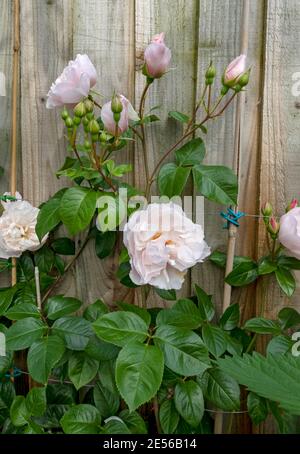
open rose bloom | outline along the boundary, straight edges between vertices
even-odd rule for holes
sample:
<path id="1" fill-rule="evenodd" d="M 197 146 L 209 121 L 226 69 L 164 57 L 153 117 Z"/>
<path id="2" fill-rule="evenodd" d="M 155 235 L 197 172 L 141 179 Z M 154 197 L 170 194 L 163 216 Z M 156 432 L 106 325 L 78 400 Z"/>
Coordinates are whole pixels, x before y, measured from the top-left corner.
<path id="1" fill-rule="evenodd" d="M 124 228 L 124 243 L 128 250 L 131 266 L 130 278 L 136 285 L 150 284 L 161 289 L 180 289 L 184 281 L 184 277 L 188 269 L 204 259 L 210 255 L 210 249 L 205 241 L 202 227 L 192 222 L 185 214 L 180 206 L 170 202 L 171 203 L 151 204 L 145 209 L 137 211 L 132 214 Z"/>
<path id="2" fill-rule="evenodd" d="M 46 235 L 40 243 L 35 231 L 39 209 L 34 207 L 28 201 L 23 201 L 21 196 L 18 192 L 16 195 L 17 201 L 2 202 L 4 210 L 0 218 L 0 258 L 7 259 L 13 257 L 20 257 L 23 252 L 27 251 L 34 251 L 40 248 L 48 237 Z"/>
<path id="3" fill-rule="evenodd" d="M 282 216 L 280 219 L 279 242 L 288 250 L 289 255 L 293 256 L 300 260 L 300 207 L 295 207 Z"/>
<path id="4" fill-rule="evenodd" d="M 48 93 L 48 97 L 46 107 L 51 108 L 60 107 L 66 105 L 74 105 L 81 101 L 83 98 L 87 97 L 91 88 L 96 84 L 97 78 L 96 70 L 94 66 L 87 55 L 80 55 L 79 53 L 74 61 L 70 61 L 68 65 L 52 85 Z"/>

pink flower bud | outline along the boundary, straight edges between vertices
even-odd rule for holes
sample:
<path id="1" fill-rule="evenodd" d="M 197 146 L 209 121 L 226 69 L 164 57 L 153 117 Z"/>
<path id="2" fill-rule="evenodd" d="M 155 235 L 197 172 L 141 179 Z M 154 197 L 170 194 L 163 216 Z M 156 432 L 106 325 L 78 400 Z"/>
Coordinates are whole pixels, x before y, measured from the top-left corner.
<path id="1" fill-rule="evenodd" d="M 287 212 L 299 206 L 297 205 L 299 204 L 297 199 L 295 197 L 286 208 L 286 212 Z"/>
<path id="2" fill-rule="evenodd" d="M 123 108 L 120 114 L 120 118 L 118 122 L 118 128 L 117 130 L 118 134 L 121 134 L 127 130 L 129 126 L 129 120 L 138 121 L 139 119 L 137 114 L 132 105 L 126 97 L 122 95 L 119 95 Z M 111 100 L 103 105 L 101 112 L 101 119 L 107 132 L 115 136 L 116 128 L 116 123 L 114 118 L 114 114 L 111 107 Z"/>
<path id="3" fill-rule="evenodd" d="M 234 59 L 227 67 L 225 70 L 223 78 L 224 85 L 230 86 L 234 86 L 237 82 L 239 77 L 245 72 L 246 64 L 246 55 L 242 54 Z"/>
<path id="4" fill-rule="evenodd" d="M 272 205 L 268 202 L 267 202 L 262 206 L 261 211 L 264 216 L 268 217 L 272 215 L 273 211 Z"/>
<path id="5" fill-rule="evenodd" d="M 269 219 L 269 223 L 267 227 L 267 228 L 272 237 L 272 238 L 276 238 L 280 228 L 280 225 L 273 216 Z"/>
<path id="6" fill-rule="evenodd" d="M 171 50 L 165 45 L 164 40 L 164 32 L 154 36 L 150 45 L 146 48 L 144 53 L 145 63 L 145 71 L 147 75 L 151 78 L 160 78 L 167 70 L 170 63 L 171 57 Z"/>

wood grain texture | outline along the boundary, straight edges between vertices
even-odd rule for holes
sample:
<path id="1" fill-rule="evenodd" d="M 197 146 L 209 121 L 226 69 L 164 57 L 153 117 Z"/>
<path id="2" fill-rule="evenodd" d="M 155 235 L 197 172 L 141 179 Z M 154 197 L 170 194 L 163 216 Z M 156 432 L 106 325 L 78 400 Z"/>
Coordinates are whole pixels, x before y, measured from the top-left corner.
<path id="1" fill-rule="evenodd" d="M 154 112 L 160 117 L 161 121 L 153 124 L 146 129 L 147 145 L 147 151 L 150 173 L 158 161 L 167 149 L 179 139 L 183 131 L 181 125 L 168 117 L 168 111 L 173 110 L 190 113 L 194 107 L 196 84 L 195 74 L 198 39 L 198 1 L 191 0 L 187 1 L 181 0 L 136 0 L 136 81 L 135 85 L 136 103 L 138 103 L 145 83 L 145 79 L 140 70 L 143 63 L 143 51 L 150 42 L 153 35 L 164 31 L 166 36 L 166 45 L 171 48 L 172 52 L 171 70 L 163 78 L 154 81 L 150 89 L 145 111 L 151 107 L 160 106 Z M 135 182 L 138 187 L 145 188 L 145 178 L 144 163 L 141 146 L 137 145 L 135 155 Z M 151 293 L 149 296 L 148 305 L 162 305 L 162 300 Z M 190 280 L 188 275 L 180 295 L 190 295 Z M 153 184 L 152 194 L 157 196 L 158 192 Z M 171 154 L 168 160 L 174 160 L 174 155 Z"/>
<path id="2" fill-rule="evenodd" d="M 67 182 L 62 179 L 58 180 L 54 174 L 63 163 L 66 155 L 66 144 L 63 134 L 63 126 L 58 109 L 48 110 L 45 105 L 46 97 L 52 82 L 56 79 L 72 56 L 72 1 L 68 0 L 46 1 L 22 0 L 20 5 L 21 23 L 21 124 L 23 183 L 24 197 L 36 206 L 45 201 Z M 74 270 L 71 270 L 59 290 L 62 293 L 74 294 L 75 287 Z"/>
<path id="3" fill-rule="evenodd" d="M 299 71 L 300 47 L 294 44 L 300 41 L 300 14 L 299 3 L 295 0 L 284 2 L 277 0 L 267 1 L 263 93 L 260 180 L 260 204 L 267 200 L 271 202 L 277 215 L 283 214 L 286 204 L 292 196 L 299 196 L 300 188 L 299 170 L 300 160 L 299 135 L 296 131 L 299 127 L 299 118 L 298 99 L 292 95 L 293 73 Z M 277 284 L 272 280 L 267 287 L 262 285 L 258 286 L 256 305 L 257 313 L 269 318 L 275 318 L 282 307 L 288 305 L 300 309 L 300 299 L 299 286 L 291 302 L 287 300 L 279 289 Z M 259 230 L 258 255 L 267 252 L 265 228 L 261 222 Z M 259 431 L 263 433 L 271 433 L 277 430 L 272 420 L 260 426 Z M 258 342 L 260 348 L 263 352 L 267 343 L 262 335 Z"/>
<path id="4" fill-rule="evenodd" d="M 102 104 L 110 99 L 114 91 L 123 94 L 134 103 L 134 62 L 135 52 L 134 37 L 135 33 L 134 18 L 134 0 L 92 0 L 84 1 L 78 0 L 73 2 L 74 12 L 73 35 L 73 53 L 87 53 L 96 67 L 98 75 L 98 82 L 96 87 L 103 96 L 100 100 Z M 133 301 L 134 296 L 133 291 L 121 285 L 115 275 L 118 267 L 118 250 L 113 257 L 101 260 L 95 254 L 93 239 L 78 261 L 76 266 L 77 286 L 77 292 L 86 304 L 91 303 L 98 298 L 103 298 L 108 304 L 120 300 Z M 117 153 L 119 162 L 126 163 L 132 162 L 132 147 L 128 147 Z"/>

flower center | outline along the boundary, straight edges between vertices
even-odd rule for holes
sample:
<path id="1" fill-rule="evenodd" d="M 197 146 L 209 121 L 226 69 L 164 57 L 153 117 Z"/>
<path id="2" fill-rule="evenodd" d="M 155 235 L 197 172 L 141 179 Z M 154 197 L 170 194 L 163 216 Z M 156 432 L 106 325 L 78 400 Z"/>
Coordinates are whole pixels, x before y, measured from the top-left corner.
<path id="1" fill-rule="evenodd" d="M 162 234 L 161 232 L 156 232 L 151 238 L 151 240 L 155 240 L 159 238 Z"/>

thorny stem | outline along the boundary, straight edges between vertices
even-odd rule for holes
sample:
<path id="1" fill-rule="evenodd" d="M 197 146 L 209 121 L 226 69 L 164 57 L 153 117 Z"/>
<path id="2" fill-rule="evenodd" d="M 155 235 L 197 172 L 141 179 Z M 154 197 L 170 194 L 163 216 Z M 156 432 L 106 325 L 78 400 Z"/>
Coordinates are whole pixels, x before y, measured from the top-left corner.
<path id="1" fill-rule="evenodd" d="M 66 266 L 64 270 L 64 274 L 57 277 L 55 281 L 53 283 L 49 288 L 43 297 L 41 303 L 43 304 L 47 299 L 55 288 L 61 281 L 65 275 L 73 265 L 78 258 L 80 256 L 88 242 L 90 238 L 90 228 L 88 232 L 88 233 L 82 244 L 74 256 L 71 260 Z"/>
<path id="2" fill-rule="evenodd" d="M 139 115 L 141 123 L 140 125 L 141 129 L 141 138 L 143 154 L 145 170 L 146 181 L 147 180 L 148 182 L 149 178 L 149 169 L 147 151 L 145 134 L 145 130 L 143 122 L 142 122 L 144 114 L 145 103 L 147 92 L 152 82 L 153 81 L 150 82 L 147 80 L 146 84 L 142 93 L 140 102 L 139 111 Z"/>
<path id="3" fill-rule="evenodd" d="M 205 85 L 202 95 L 199 101 L 196 106 L 193 114 L 190 120 L 187 125 L 186 131 L 184 132 L 188 132 L 190 128 L 194 122 L 195 121 L 196 115 L 203 102 L 207 89 L 207 85 Z"/>

